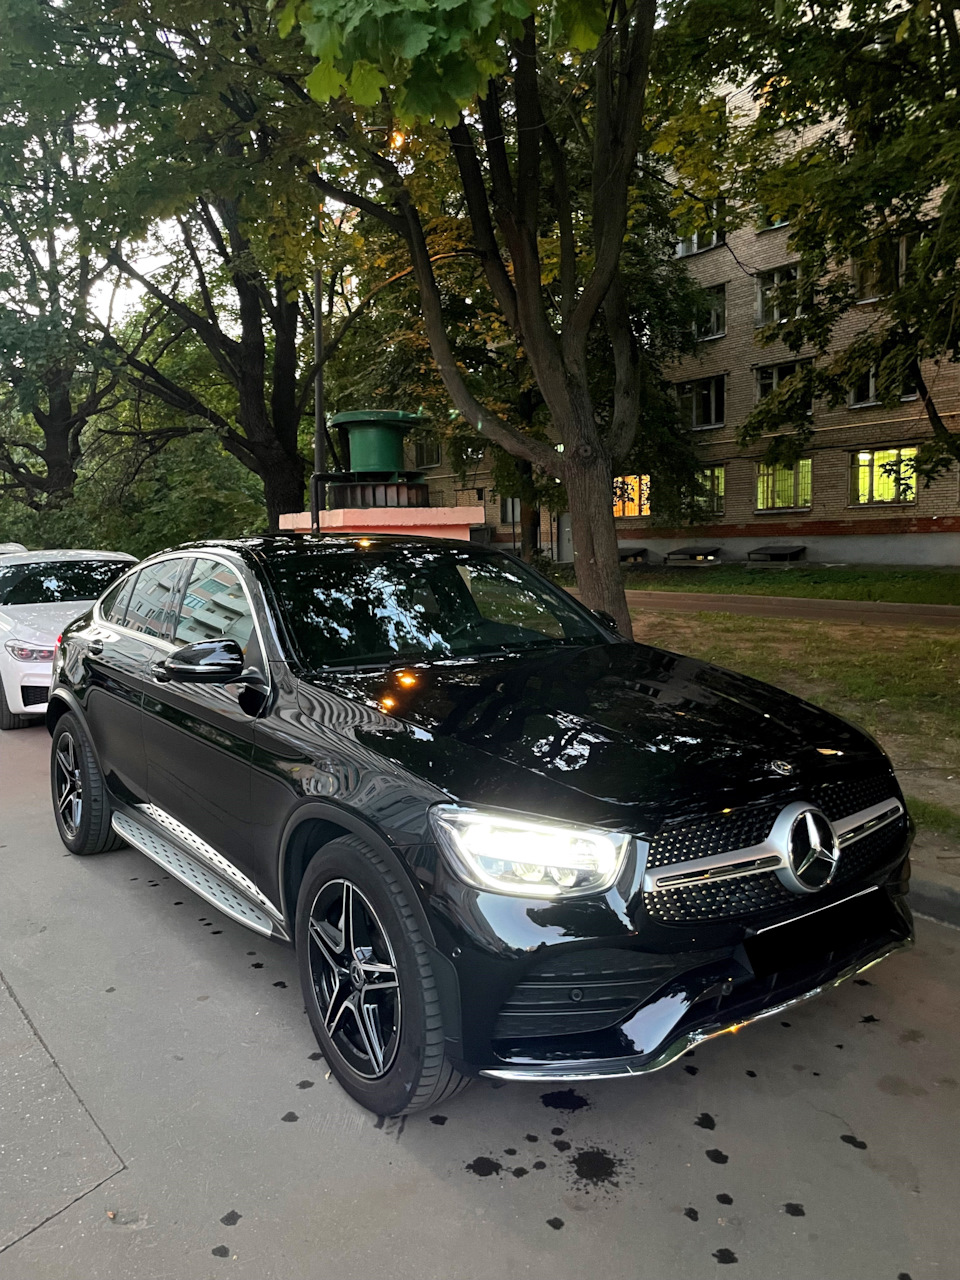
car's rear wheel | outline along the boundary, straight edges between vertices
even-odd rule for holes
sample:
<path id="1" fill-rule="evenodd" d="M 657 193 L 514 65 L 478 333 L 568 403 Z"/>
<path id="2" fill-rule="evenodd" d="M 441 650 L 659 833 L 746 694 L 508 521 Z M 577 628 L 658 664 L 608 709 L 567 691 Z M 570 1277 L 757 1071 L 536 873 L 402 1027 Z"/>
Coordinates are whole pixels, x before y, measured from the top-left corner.
<path id="1" fill-rule="evenodd" d="M 9 706 L 1 678 L 0 681 L 0 730 L 9 730 L 21 728 L 28 726 L 34 717 L 12 712 Z"/>
<path id="2" fill-rule="evenodd" d="M 88 737 L 76 717 L 70 712 L 60 718 L 53 731 L 50 770 L 54 814 L 61 840 L 71 852 L 80 855 L 89 855 L 120 847 L 123 842 L 113 831 L 111 825 L 111 807 L 102 775 Z"/>
<path id="3" fill-rule="evenodd" d="M 301 982 L 308 1015 L 327 1062 L 341 1085 L 357 1102 L 380 1115 L 401 1115 L 432 1106 L 462 1090 L 468 1082 L 447 1060 L 440 1001 L 427 947 L 408 890 L 384 859 L 355 837 L 345 837 L 322 848 L 309 865 L 299 892 L 296 935 Z"/>

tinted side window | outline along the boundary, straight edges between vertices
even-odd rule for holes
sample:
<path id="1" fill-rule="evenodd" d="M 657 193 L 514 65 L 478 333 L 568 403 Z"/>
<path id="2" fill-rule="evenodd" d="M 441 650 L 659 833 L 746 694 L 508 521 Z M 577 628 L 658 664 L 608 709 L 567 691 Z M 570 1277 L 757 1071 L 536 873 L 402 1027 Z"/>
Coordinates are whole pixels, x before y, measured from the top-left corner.
<path id="1" fill-rule="evenodd" d="M 100 612 L 104 620 L 122 626 L 137 574 L 132 574 L 119 583 L 101 599 Z"/>
<path id="2" fill-rule="evenodd" d="M 175 633 L 175 643 L 183 645 L 209 639 L 230 638 L 235 640 L 246 653 L 255 630 L 249 603 L 238 576 L 233 569 L 217 561 L 201 558 L 196 561 L 185 592 Z"/>
<path id="3" fill-rule="evenodd" d="M 136 578 L 126 614 L 125 627 L 149 636 L 160 637 L 166 634 L 166 624 L 174 586 L 182 563 L 180 559 L 168 559 L 144 567 Z"/>

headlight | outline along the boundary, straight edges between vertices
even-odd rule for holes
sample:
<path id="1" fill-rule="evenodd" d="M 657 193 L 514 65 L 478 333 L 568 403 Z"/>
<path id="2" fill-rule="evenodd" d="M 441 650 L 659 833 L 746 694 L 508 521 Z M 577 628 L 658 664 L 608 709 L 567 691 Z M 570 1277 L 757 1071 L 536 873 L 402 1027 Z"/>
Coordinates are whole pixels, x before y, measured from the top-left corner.
<path id="1" fill-rule="evenodd" d="M 54 647 L 44 647 L 17 640 L 10 640 L 5 643 L 6 650 L 17 660 L 23 662 L 49 662 L 53 660 L 54 652 Z"/>
<path id="2" fill-rule="evenodd" d="M 431 810 L 431 820 L 440 844 L 462 876 L 474 885 L 504 893 L 541 897 L 577 896 L 607 890 L 617 879 L 631 839 L 629 835 L 541 820 L 521 818 L 440 804 Z"/>

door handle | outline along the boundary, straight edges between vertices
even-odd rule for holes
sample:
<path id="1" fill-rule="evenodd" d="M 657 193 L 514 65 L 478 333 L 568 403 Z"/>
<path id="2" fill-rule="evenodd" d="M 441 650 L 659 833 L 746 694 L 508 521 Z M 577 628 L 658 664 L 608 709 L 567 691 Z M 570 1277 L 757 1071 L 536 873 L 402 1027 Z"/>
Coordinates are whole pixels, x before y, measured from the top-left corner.
<path id="1" fill-rule="evenodd" d="M 88 653 L 91 655 L 97 655 L 102 654 L 104 646 L 103 645 L 103 641 L 99 639 L 94 639 L 88 642 Z"/>
<path id="2" fill-rule="evenodd" d="M 157 661 L 151 665 L 151 673 L 155 680 L 162 683 L 170 682 L 170 675 L 163 661 Z"/>

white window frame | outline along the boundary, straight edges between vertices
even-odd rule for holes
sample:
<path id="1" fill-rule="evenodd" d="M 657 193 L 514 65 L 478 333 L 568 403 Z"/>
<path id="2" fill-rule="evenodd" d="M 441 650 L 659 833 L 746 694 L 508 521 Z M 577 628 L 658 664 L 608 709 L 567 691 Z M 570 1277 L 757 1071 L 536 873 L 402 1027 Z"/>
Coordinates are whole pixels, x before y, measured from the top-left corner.
<path id="1" fill-rule="evenodd" d="M 790 361 L 783 361 L 755 367 L 755 402 L 758 404 L 779 388 L 780 384 L 784 381 L 801 367 L 813 363 L 808 359 L 798 359 Z M 773 384 L 769 392 L 765 394 L 762 391 L 762 375 L 768 371 L 773 373 Z M 812 396 L 811 403 L 806 411 L 808 415 L 812 415 L 813 411 Z M 781 370 L 790 370 L 786 373 L 782 373 Z"/>
<path id="2" fill-rule="evenodd" d="M 708 322 L 710 326 L 715 326 L 718 315 L 722 318 L 720 326 L 702 330 L 698 325 L 694 326 L 697 341 L 710 341 L 726 335 L 726 282 L 704 288 L 704 292 L 710 295 L 719 295 L 719 306 L 711 305 Z"/>
<path id="3" fill-rule="evenodd" d="M 852 451 L 850 457 L 849 505 L 854 508 L 914 505 L 917 501 L 917 491 L 915 461 L 917 453 L 917 445 L 904 446 L 870 446 Z M 894 481 L 896 488 L 896 496 L 890 499 L 879 499 L 873 496 L 876 477 L 875 455 L 883 453 L 897 453 L 898 474 Z M 862 502 L 859 498 L 859 471 L 864 462 L 869 466 L 869 497 Z M 914 464 L 910 477 L 904 482 L 903 467 L 905 462 Z M 903 486 L 905 482 L 912 492 L 909 496 L 904 496 Z M 905 451 L 910 451 L 911 456 L 907 458 L 902 457 Z"/>
<path id="4" fill-rule="evenodd" d="M 721 428 L 725 425 L 726 395 L 726 374 L 718 374 L 710 377 L 688 380 L 674 385 L 681 414 L 681 421 L 693 430 L 713 430 Z M 697 388 L 706 383 L 710 384 L 710 397 L 711 411 L 715 419 L 717 395 L 717 383 L 721 385 L 724 412 L 720 419 L 707 422 L 696 422 L 696 416 L 700 393 Z M 692 411 L 688 425 L 682 414 L 684 393 L 683 388 L 689 388 L 693 396 Z"/>
<path id="5" fill-rule="evenodd" d="M 793 473 L 793 505 L 776 505 L 777 470 L 788 470 L 783 464 L 768 464 L 761 462 L 757 464 L 756 483 L 757 511 L 765 513 L 773 512 L 808 511 L 812 509 L 812 457 L 808 456 L 798 459 L 791 469 Z M 809 502 L 799 503 L 800 469 L 802 463 L 809 463 L 810 481 Z M 774 506 L 760 506 L 760 491 L 765 469 L 769 469 Z"/>
<path id="6" fill-rule="evenodd" d="M 684 258 L 708 251 L 724 243 L 726 238 L 726 233 L 724 229 L 697 228 L 691 235 L 679 238 L 676 244 L 675 255 Z M 717 219 L 720 207 L 719 202 L 714 202 L 709 206 L 712 219 Z"/>
<path id="7" fill-rule="evenodd" d="M 708 493 L 699 495 L 695 499 L 696 506 L 710 515 L 723 516 L 725 513 L 725 463 L 710 463 L 697 470 L 697 480 L 708 489 Z M 711 477 L 711 481 L 708 485 L 703 478 L 707 476 Z M 720 481 L 719 487 L 716 482 L 718 477 Z"/>
<path id="8" fill-rule="evenodd" d="M 781 313 L 779 303 L 772 304 L 772 317 L 768 319 L 764 315 L 764 306 L 765 280 L 772 278 L 772 288 L 778 290 L 787 278 L 792 279 L 799 287 L 799 264 L 790 262 L 769 270 L 756 272 L 755 327 L 760 328 L 768 325 L 785 323 L 790 317 Z M 797 303 L 792 315 L 800 315 L 800 302 L 798 292 Z M 794 273 L 788 277 L 785 273 Z"/>

